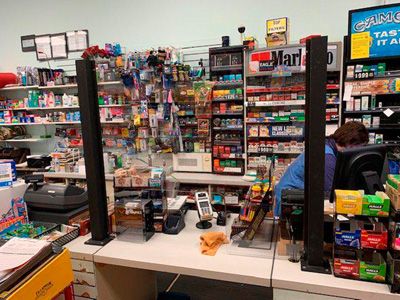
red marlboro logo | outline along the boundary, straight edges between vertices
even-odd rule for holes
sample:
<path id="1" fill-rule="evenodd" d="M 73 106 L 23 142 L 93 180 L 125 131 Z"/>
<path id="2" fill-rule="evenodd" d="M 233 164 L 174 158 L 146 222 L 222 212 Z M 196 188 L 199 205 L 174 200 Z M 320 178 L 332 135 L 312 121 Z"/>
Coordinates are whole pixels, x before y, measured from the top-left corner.
<path id="1" fill-rule="evenodd" d="M 266 61 L 271 60 L 271 52 L 267 51 L 263 52 L 253 53 L 251 56 L 251 61 Z"/>

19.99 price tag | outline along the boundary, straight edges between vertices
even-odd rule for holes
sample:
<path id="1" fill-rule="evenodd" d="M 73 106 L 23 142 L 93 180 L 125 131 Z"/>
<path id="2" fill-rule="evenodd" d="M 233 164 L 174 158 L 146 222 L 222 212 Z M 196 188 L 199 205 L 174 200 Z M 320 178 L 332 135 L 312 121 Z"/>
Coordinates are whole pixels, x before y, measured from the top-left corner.
<path id="1" fill-rule="evenodd" d="M 358 72 L 354 74 L 354 79 L 370 79 L 374 78 L 374 72 L 372 71 L 368 71 L 370 72 Z"/>

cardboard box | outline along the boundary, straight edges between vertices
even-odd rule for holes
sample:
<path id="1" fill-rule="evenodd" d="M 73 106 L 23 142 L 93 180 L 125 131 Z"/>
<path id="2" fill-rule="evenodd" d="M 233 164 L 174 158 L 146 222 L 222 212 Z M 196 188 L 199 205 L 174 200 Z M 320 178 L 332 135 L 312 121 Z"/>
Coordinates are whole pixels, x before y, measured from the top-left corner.
<path id="1" fill-rule="evenodd" d="M 362 211 L 362 195 L 360 191 L 348 190 L 335 190 L 336 207 L 336 211 L 338 214 L 342 214 L 361 215 Z"/>
<path id="2" fill-rule="evenodd" d="M 125 177 L 119 176 L 121 177 L 114 177 L 114 181 L 115 187 L 131 187 L 132 185 L 132 181 L 131 177 Z"/>
<path id="3" fill-rule="evenodd" d="M 362 122 L 364 125 L 364 126 L 368 128 L 369 127 L 371 127 L 372 120 L 372 116 L 370 115 L 363 115 L 362 118 Z"/>
<path id="4" fill-rule="evenodd" d="M 334 261 L 334 272 L 335 276 L 349 278 L 355 279 L 359 279 L 360 275 L 360 264 L 358 260 L 339 258 L 335 258 Z"/>
<path id="5" fill-rule="evenodd" d="M 349 101 L 346 101 L 346 111 L 354 111 L 354 99 L 352 96 Z"/>
<path id="6" fill-rule="evenodd" d="M 12 186 L 13 180 L 13 163 L 9 160 L 0 160 L 0 187 L 3 187 Z M 15 162 L 14 165 L 15 167 Z"/>
<path id="7" fill-rule="evenodd" d="M 400 210 L 400 175 L 397 175 L 389 174 L 386 183 L 386 193 L 390 199 L 391 203 L 395 210 Z"/>
<path id="8" fill-rule="evenodd" d="M 368 216 L 381 217 L 387 217 L 389 216 L 390 204 L 390 200 L 387 194 L 383 192 L 376 192 L 376 194 L 374 195 L 365 195 L 363 196 L 362 205 L 362 215 Z"/>
<path id="9" fill-rule="evenodd" d="M 380 123 L 380 117 L 378 116 L 374 116 L 372 119 L 372 126 L 379 127 Z"/>
<path id="10" fill-rule="evenodd" d="M 385 282 L 386 276 L 386 263 L 381 254 L 377 253 L 373 253 L 372 258 L 373 259 L 366 259 L 362 258 L 359 265 L 360 279 L 362 280 L 378 282 Z"/>
<path id="11" fill-rule="evenodd" d="M 135 176 L 132 176 L 132 187 L 148 187 L 149 185 L 150 171 L 146 171 L 148 172 L 142 172 L 139 174 Z"/>
<path id="12" fill-rule="evenodd" d="M 361 99 L 361 110 L 368 110 L 369 108 L 369 97 L 367 96 L 363 96 Z"/>
<path id="13" fill-rule="evenodd" d="M 361 110 L 361 99 L 357 98 L 359 99 L 355 99 L 354 102 L 354 111 L 357 111 Z"/>
<path id="14" fill-rule="evenodd" d="M 351 220 L 347 219 L 348 220 L 335 220 L 335 244 L 339 246 L 352 247 L 350 248 L 361 249 L 361 235 L 360 222 L 355 220 Z"/>
<path id="15" fill-rule="evenodd" d="M 386 228 L 383 223 L 374 222 L 372 223 L 364 223 L 361 232 L 361 248 L 365 249 L 369 249 L 386 250 L 388 247 L 388 232 Z"/>

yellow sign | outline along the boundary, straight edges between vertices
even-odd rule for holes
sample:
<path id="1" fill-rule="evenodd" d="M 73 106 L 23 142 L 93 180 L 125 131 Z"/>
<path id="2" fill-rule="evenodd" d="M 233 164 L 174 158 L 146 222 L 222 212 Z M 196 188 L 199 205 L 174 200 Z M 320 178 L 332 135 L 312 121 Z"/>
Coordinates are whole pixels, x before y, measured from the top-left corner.
<path id="1" fill-rule="evenodd" d="M 360 32 L 362 33 L 357 33 L 351 34 L 351 59 L 356 59 L 369 58 L 370 40 L 371 40 L 370 33 L 368 32 Z"/>
<path id="2" fill-rule="evenodd" d="M 400 92 L 400 78 L 396 78 L 395 83 L 395 90 L 396 92 Z"/>
<path id="3" fill-rule="evenodd" d="M 286 32 L 287 30 L 287 18 L 279 18 L 277 19 L 267 20 L 267 25 L 266 23 L 267 29 L 267 34 L 270 34 L 280 32 Z"/>

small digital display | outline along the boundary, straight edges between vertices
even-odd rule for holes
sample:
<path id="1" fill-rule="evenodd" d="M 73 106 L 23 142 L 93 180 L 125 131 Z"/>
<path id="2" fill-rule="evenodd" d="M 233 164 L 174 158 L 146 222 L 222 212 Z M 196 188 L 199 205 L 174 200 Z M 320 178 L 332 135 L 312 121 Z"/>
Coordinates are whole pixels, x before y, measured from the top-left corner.
<path id="1" fill-rule="evenodd" d="M 203 202 L 199 202 L 199 204 L 201 208 L 208 207 L 208 201 L 201 201 Z"/>
<path id="2" fill-rule="evenodd" d="M 200 193 L 199 192 L 198 197 L 206 197 L 206 194 L 204 193 Z"/>

